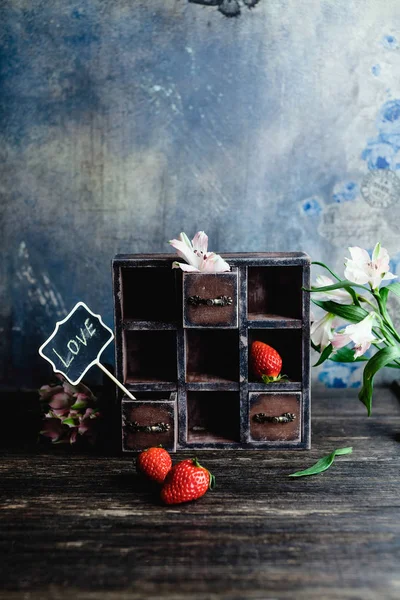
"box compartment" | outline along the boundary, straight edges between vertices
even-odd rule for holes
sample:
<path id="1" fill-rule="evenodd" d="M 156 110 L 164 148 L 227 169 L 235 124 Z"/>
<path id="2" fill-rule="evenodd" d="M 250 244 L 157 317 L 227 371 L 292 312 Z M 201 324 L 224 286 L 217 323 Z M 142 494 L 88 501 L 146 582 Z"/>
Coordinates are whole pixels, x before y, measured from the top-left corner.
<path id="1" fill-rule="evenodd" d="M 293 266 L 284 267 L 274 266 L 266 267 L 248 267 L 248 320 L 275 320 L 290 319 L 297 320 L 302 318 L 302 299 L 303 271 L 301 267 Z"/>
<path id="2" fill-rule="evenodd" d="M 262 382 L 261 378 L 257 377 L 252 370 L 251 355 L 251 346 L 254 341 L 261 341 L 273 347 L 280 355 L 282 359 L 282 374 L 287 375 L 288 379 L 283 379 L 282 382 L 292 382 L 301 383 L 302 379 L 302 331 L 297 329 L 253 329 L 248 331 L 248 378 L 250 382 Z M 266 385 L 272 386 L 275 384 L 271 383 Z"/>
<path id="3" fill-rule="evenodd" d="M 144 383 L 175 382 L 177 378 L 177 367 L 176 363 L 177 359 L 176 336 L 176 331 L 126 331 L 123 333 L 124 339 L 124 381 L 127 384 Z"/>
<path id="4" fill-rule="evenodd" d="M 232 330 L 206 330 L 186 329 L 185 335 L 186 377 L 186 382 L 201 382 L 216 383 L 239 382 L 239 354 L 238 331 Z"/>
<path id="5" fill-rule="evenodd" d="M 240 406 L 239 393 L 231 392 L 197 392 L 189 391 L 187 394 L 187 444 L 193 444 L 225 443 L 227 444 L 240 442 Z"/>
<path id="6" fill-rule="evenodd" d="M 126 320 L 148 321 L 163 322 L 175 322 L 178 314 L 177 307 L 176 280 L 176 272 L 170 267 L 137 267 L 133 268 L 127 267 L 121 267 L 122 318 Z"/>

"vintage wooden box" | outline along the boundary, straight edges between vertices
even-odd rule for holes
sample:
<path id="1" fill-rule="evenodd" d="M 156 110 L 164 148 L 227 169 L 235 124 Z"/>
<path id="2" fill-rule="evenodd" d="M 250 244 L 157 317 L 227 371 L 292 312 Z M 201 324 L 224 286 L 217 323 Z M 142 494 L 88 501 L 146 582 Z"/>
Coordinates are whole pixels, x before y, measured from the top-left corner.
<path id="1" fill-rule="evenodd" d="M 168 254 L 117 255 L 113 262 L 116 344 L 116 375 L 137 399 L 121 398 L 122 430 L 122 447 L 127 453 L 160 444 L 172 451 L 178 448 L 301 449 L 310 448 L 310 429 L 309 294 L 301 290 L 310 286 L 310 259 L 305 253 L 236 253 L 222 255 L 231 267 L 231 272 L 218 274 L 186 273 L 172 267 L 175 256 Z M 282 372 L 288 376 L 287 380 L 266 384 L 254 377 L 249 364 L 249 350 L 254 340 L 264 341 L 278 350 L 283 360 Z M 287 413 L 293 415 L 288 423 L 281 417 Z"/>

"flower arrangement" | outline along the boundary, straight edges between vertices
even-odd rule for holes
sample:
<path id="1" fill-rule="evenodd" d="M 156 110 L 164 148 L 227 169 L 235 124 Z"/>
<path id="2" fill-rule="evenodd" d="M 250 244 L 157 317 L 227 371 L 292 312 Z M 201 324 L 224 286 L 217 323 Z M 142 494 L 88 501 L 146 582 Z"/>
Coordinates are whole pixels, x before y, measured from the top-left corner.
<path id="1" fill-rule="evenodd" d="M 208 237 L 204 231 L 198 231 L 191 242 L 185 232 L 181 232 L 178 239 L 168 241 L 177 251 L 179 257 L 186 261 L 186 263 L 175 261 L 172 266 L 187 272 L 195 272 L 214 273 L 230 271 L 230 266 L 221 256 L 213 252 L 208 252 Z"/>
<path id="2" fill-rule="evenodd" d="M 93 444 L 96 438 L 97 421 L 101 415 L 96 408 L 97 400 L 89 388 L 82 384 L 74 386 L 60 376 L 61 384 L 45 385 L 40 388 L 39 393 L 44 415 L 43 427 L 40 433 L 55 443 L 59 444 L 66 443 L 73 444 L 83 437 Z"/>
<path id="3" fill-rule="evenodd" d="M 396 330 L 387 308 L 389 293 L 400 297 L 400 283 L 395 282 L 385 285 L 381 283 L 394 280 L 397 276 L 390 272 L 388 251 L 377 242 L 371 257 L 366 250 L 359 247 L 349 247 L 350 257 L 345 259 L 344 280 L 323 263 L 319 262 L 311 263 L 323 267 L 333 276 L 334 280 L 327 276 L 319 276 L 311 289 L 313 303 L 325 311 L 321 318 L 312 322 L 311 329 L 311 345 L 320 354 L 320 358 L 314 366 L 318 366 L 328 359 L 338 362 L 366 362 L 359 398 L 366 406 L 369 416 L 371 412 L 374 377 L 379 370 L 384 367 L 400 368 L 400 335 Z M 377 351 L 370 357 L 364 356 L 372 345 Z"/>

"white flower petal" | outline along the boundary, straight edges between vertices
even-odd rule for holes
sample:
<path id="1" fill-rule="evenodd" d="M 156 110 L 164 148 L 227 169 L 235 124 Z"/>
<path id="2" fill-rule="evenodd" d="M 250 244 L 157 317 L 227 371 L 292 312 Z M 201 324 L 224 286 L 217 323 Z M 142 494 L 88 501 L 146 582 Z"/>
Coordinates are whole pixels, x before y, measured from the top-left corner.
<path id="1" fill-rule="evenodd" d="M 346 290 L 342 289 L 335 290 L 324 292 L 314 292 L 314 297 L 317 296 L 319 300 L 331 300 L 343 305 L 349 305 L 353 303 L 352 297 Z M 324 275 L 318 275 L 313 287 L 326 287 L 334 283 L 332 279 Z"/>
<path id="2" fill-rule="evenodd" d="M 184 263 L 178 263 L 182 271 L 189 272 L 200 272 L 199 269 L 191 265 Z"/>
<path id="3" fill-rule="evenodd" d="M 185 243 L 188 247 L 192 249 L 192 244 L 189 239 L 187 235 L 183 232 L 181 232 L 179 236 L 179 240 Z"/>
<path id="4" fill-rule="evenodd" d="M 329 344 L 333 336 L 333 332 L 332 327 L 333 325 L 334 315 L 327 313 L 320 319 L 312 323 L 310 331 L 311 339 L 315 346 L 321 346 L 321 350 L 324 350 Z"/>
<path id="5" fill-rule="evenodd" d="M 370 261 L 370 257 L 367 251 L 366 250 L 359 247 L 348 247 L 349 251 L 351 255 L 353 261 L 360 264 L 367 263 Z"/>
<path id="6" fill-rule="evenodd" d="M 352 282 L 360 285 L 364 285 L 368 283 L 370 276 L 369 272 L 364 268 L 354 261 L 346 258 L 346 266 L 344 272 L 345 279 Z"/>
<path id="7" fill-rule="evenodd" d="M 398 277 L 397 275 L 390 273 L 392 272 L 387 272 L 382 278 L 382 280 L 390 280 Z"/>
<path id="8" fill-rule="evenodd" d="M 211 273 L 223 272 L 230 271 L 230 267 L 228 263 L 222 259 L 220 255 L 214 253 L 210 253 L 204 260 L 200 270 Z"/>
<path id="9" fill-rule="evenodd" d="M 208 237 L 205 233 L 204 231 L 200 231 L 198 232 L 197 232 L 192 241 L 192 243 L 194 250 L 197 250 L 202 253 L 205 254 L 207 253 L 208 241 Z"/>
<path id="10" fill-rule="evenodd" d="M 314 287 L 324 287 L 332 285 L 334 283 L 332 279 L 327 276 L 323 275 L 318 275 L 314 284 Z"/>
<path id="11" fill-rule="evenodd" d="M 184 259 L 187 263 L 192 265 L 197 268 L 199 260 L 197 256 L 194 252 L 191 246 L 190 247 L 183 241 L 174 239 L 169 242 L 177 251 L 178 256 Z"/>

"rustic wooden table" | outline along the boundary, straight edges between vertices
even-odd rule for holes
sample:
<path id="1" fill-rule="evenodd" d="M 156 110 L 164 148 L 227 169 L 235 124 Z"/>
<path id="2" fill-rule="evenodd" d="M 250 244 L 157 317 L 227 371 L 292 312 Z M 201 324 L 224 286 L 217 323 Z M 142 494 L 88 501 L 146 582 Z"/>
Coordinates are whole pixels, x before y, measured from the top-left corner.
<path id="1" fill-rule="evenodd" d="M 400 599 L 400 407 L 396 396 L 388 390 L 376 390 L 373 415 L 369 420 L 353 392 L 325 390 L 323 396 L 313 396 L 312 451 L 283 452 L 239 451 L 200 452 L 199 459 L 216 474 L 217 488 L 195 503 L 169 507 L 161 506 L 154 491 L 149 489 L 133 472 L 131 457 L 86 456 L 47 451 L 7 450 L 1 462 L 1 517 L 0 546 L 2 550 L 0 598 L 8 600 L 83 599 L 87 600 L 184 599 L 347 599 Z M 354 446 L 354 453 L 339 458 L 329 471 L 315 477 L 290 479 L 287 474 L 309 465 L 336 447 Z M 188 457 L 190 453 L 182 452 L 175 459 Z"/>

